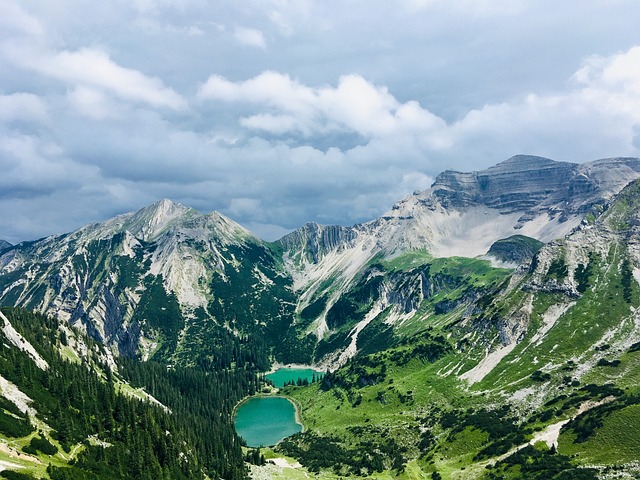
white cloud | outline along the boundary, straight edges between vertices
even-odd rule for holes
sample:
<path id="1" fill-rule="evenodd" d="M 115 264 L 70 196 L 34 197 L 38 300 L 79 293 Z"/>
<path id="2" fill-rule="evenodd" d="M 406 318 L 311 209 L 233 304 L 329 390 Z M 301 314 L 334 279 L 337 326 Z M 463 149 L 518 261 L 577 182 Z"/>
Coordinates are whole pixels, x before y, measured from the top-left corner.
<path id="1" fill-rule="evenodd" d="M 39 52 L 28 49 L 17 50 L 13 51 L 13 58 L 16 63 L 45 75 L 65 82 L 73 86 L 81 85 L 102 89 L 126 100 L 145 103 L 154 107 L 161 107 L 176 110 L 181 110 L 187 108 L 187 102 L 183 97 L 172 89 L 165 86 L 159 78 L 147 76 L 135 69 L 123 67 L 112 60 L 106 52 L 91 48 L 83 48 L 77 51 L 45 52 Z"/>
<path id="2" fill-rule="evenodd" d="M 44 31 L 42 24 L 37 18 L 27 13 L 16 3 L 4 1 L 0 1 L 0 24 L 5 33 L 12 31 L 23 33 L 30 35 L 42 35 Z"/>
<path id="3" fill-rule="evenodd" d="M 95 3 L 92 16 L 78 16 L 84 1 L 27 2 L 0 0 L 0 134 L 3 189 L 0 193 L 0 236 L 18 240 L 70 229 L 168 196 L 204 211 L 218 209 L 269 238 L 310 220 L 347 224 L 374 218 L 412 190 L 428 187 L 431 178 L 444 169 L 478 170 L 518 153 L 540 154 L 560 160 L 579 161 L 613 155 L 640 154 L 640 50 L 636 26 L 640 4 L 633 0 L 553 2 L 549 0 L 396 0 L 380 6 L 368 1 L 250 0 L 243 2 L 207 2 L 203 0 L 144 0 Z M 32 225 L 22 227 L 18 216 L 34 218 Z"/>
<path id="4" fill-rule="evenodd" d="M 263 34 L 260 30 L 242 27 L 236 27 L 233 34 L 234 39 L 241 44 L 262 49 L 266 49 L 267 45 L 266 41 Z"/>
<path id="5" fill-rule="evenodd" d="M 0 95 L 0 120 L 7 122 L 18 120 L 19 121 L 31 121 L 42 122 L 47 119 L 47 109 L 45 104 L 41 98 L 31 93 L 15 93 L 10 95 Z"/>
<path id="6" fill-rule="evenodd" d="M 223 101 L 256 104 L 259 108 L 280 110 L 278 114 L 263 112 L 243 118 L 240 122 L 243 126 L 272 133 L 299 132 L 307 135 L 346 128 L 358 134 L 373 137 L 412 131 L 421 133 L 442 129 L 444 122 L 414 101 L 400 103 L 386 88 L 374 85 L 359 75 L 345 75 L 340 78 L 336 87 L 308 87 L 284 74 L 268 71 L 251 79 L 240 82 L 231 82 L 220 76 L 211 76 L 199 90 L 200 99 L 214 99 Z"/>
<path id="7" fill-rule="evenodd" d="M 113 100 L 109 98 L 100 90 L 80 85 L 71 91 L 67 95 L 71 104 L 81 115 L 97 120 L 101 120 L 112 117 L 118 117 Z"/>

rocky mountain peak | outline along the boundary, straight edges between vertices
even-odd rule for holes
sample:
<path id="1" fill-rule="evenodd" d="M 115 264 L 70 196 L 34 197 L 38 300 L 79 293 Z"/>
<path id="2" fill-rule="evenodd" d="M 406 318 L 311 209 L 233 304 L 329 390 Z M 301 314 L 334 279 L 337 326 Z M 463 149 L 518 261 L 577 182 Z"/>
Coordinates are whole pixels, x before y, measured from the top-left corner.
<path id="1" fill-rule="evenodd" d="M 540 203 L 550 194 L 566 186 L 577 170 L 578 164 L 554 161 L 546 158 L 526 155 L 517 155 L 485 170 L 466 173 L 451 171 L 446 171 L 437 176 L 432 188 L 433 193 L 445 207 L 464 208 L 473 205 L 482 205 L 498 209 L 504 213 L 528 209 Z"/>
<path id="2" fill-rule="evenodd" d="M 302 251 L 313 263 L 317 263 L 327 252 L 350 244 L 357 236 L 357 231 L 353 228 L 334 225 L 332 226 L 324 226 L 314 222 L 309 222 L 302 227 L 284 236 L 277 242 L 287 251 Z"/>
<path id="3" fill-rule="evenodd" d="M 507 173 L 514 172 L 537 170 L 548 168 L 557 168 L 561 164 L 567 164 L 567 162 L 560 162 L 544 157 L 532 155 L 519 154 L 511 157 L 497 164 L 486 169 L 486 172 L 498 173 L 501 172 Z"/>
<path id="4" fill-rule="evenodd" d="M 199 214 L 196 210 L 185 206 L 167 199 L 162 199 L 134 213 L 125 224 L 123 227 L 136 237 L 147 241 L 152 240 L 168 229 L 172 225 L 188 216 L 195 216 Z"/>
<path id="5" fill-rule="evenodd" d="M 0 239 L 0 251 L 6 250 L 12 246 L 12 244 L 4 240 Z"/>

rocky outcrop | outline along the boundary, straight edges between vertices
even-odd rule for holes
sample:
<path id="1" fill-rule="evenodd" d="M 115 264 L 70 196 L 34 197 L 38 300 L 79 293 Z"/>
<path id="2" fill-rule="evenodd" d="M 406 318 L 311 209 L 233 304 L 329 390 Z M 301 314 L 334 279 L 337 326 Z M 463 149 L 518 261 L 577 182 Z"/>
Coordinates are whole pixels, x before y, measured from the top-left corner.
<path id="1" fill-rule="evenodd" d="M 355 228 L 339 226 L 323 226 L 314 222 L 310 222 L 280 239 L 276 242 L 286 251 L 295 252 L 301 251 L 311 261 L 317 264 L 328 252 L 352 246 L 358 234 Z"/>
<path id="2" fill-rule="evenodd" d="M 487 254 L 487 255 L 496 259 L 501 262 L 519 265 L 530 261 L 533 257 L 542 247 L 544 243 L 535 239 L 521 235 L 516 235 L 503 239 L 499 240 L 493 243 Z"/>
<path id="3" fill-rule="evenodd" d="M 541 157 L 518 155 L 485 170 L 476 172 L 466 173 L 447 171 L 437 176 L 432 188 L 434 194 L 446 208 L 462 208 L 480 204 L 497 209 L 504 213 L 527 210 L 541 203 L 552 193 L 565 188 L 570 179 L 575 175 L 578 165 L 564 162 L 558 162 Z"/>
<path id="4" fill-rule="evenodd" d="M 497 210 L 504 214 L 515 212 L 522 212 L 525 219 L 535 213 L 546 211 L 552 214 L 564 214 L 586 213 L 594 203 L 603 203 L 628 183 L 640 175 L 640 158 L 613 158 L 578 164 L 554 161 L 550 159 L 535 156 L 517 155 L 485 170 L 468 173 L 446 171 L 437 176 L 432 188 L 433 194 L 447 208 L 467 208 L 474 205 L 484 205 Z"/>

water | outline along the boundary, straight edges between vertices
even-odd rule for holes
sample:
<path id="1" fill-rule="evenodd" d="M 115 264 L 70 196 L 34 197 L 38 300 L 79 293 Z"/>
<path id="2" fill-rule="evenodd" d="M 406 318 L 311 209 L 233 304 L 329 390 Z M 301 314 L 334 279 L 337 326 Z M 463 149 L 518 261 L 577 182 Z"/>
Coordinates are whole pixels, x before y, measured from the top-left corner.
<path id="1" fill-rule="evenodd" d="M 277 444 L 281 439 L 302 431 L 302 425 L 296 422 L 294 405 L 287 399 L 283 397 L 255 397 L 247 400 L 238 407 L 234 419 L 236 431 L 246 442 L 249 447 L 271 446 Z"/>
<path id="2" fill-rule="evenodd" d="M 268 374 L 265 377 L 273 382 L 275 386 L 279 388 L 284 386 L 285 382 L 297 382 L 298 379 L 306 379 L 310 384 L 315 373 L 315 378 L 321 378 L 325 373 L 309 368 L 301 369 L 303 368 L 279 368 L 276 372 Z"/>

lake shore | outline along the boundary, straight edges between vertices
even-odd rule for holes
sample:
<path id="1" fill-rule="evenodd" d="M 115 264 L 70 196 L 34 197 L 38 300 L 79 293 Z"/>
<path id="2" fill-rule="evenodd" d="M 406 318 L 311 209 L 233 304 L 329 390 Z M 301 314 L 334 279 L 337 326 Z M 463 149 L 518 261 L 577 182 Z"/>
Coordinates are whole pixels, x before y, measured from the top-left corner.
<path id="1" fill-rule="evenodd" d="M 302 432 L 306 431 L 306 428 L 302 420 L 301 408 L 297 401 L 292 398 L 285 395 L 279 394 L 272 394 L 256 393 L 256 394 L 245 397 L 236 404 L 233 409 L 232 414 L 232 420 L 235 421 L 235 417 L 238 409 L 241 405 L 254 398 L 284 398 L 290 402 L 293 405 L 295 413 L 294 415 L 295 422 L 302 427 Z"/>
<path id="2" fill-rule="evenodd" d="M 269 371 L 265 372 L 264 371 L 265 375 L 271 374 L 276 372 L 277 370 L 285 368 L 292 369 L 308 369 L 313 370 L 319 373 L 326 373 L 326 370 L 323 370 L 318 367 L 313 365 L 303 364 L 294 364 L 296 363 L 283 364 L 275 362 Z"/>
<path id="3" fill-rule="evenodd" d="M 301 426 L 303 434 L 306 430 L 306 427 L 302 421 L 301 407 L 300 406 L 297 401 L 287 396 L 282 395 L 282 397 L 286 398 L 287 400 L 293 404 L 295 411 L 295 422 Z"/>
<path id="4" fill-rule="evenodd" d="M 235 405 L 232 414 L 232 419 L 235 428 L 237 412 L 242 405 L 254 399 L 267 398 L 281 398 L 286 400 L 293 406 L 294 412 L 294 422 L 300 426 L 301 432 L 305 432 L 307 429 L 302 420 L 301 408 L 297 401 L 285 395 L 279 394 L 268 394 L 258 393 L 253 395 L 245 397 Z M 264 446 L 272 447 L 277 445 L 282 439 L 272 445 L 266 445 Z"/>

